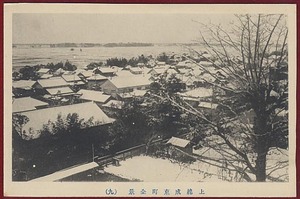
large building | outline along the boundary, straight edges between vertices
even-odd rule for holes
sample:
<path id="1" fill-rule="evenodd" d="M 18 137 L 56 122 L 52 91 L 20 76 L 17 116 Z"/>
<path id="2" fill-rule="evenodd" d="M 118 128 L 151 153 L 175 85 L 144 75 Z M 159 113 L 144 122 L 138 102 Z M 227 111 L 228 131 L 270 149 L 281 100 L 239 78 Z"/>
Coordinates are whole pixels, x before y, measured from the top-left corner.
<path id="1" fill-rule="evenodd" d="M 27 111 L 34 110 L 42 108 L 46 108 L 49 104 L 45 102 L 29 97 L 23 97 L 21 98 L 14 98 L 12 102 L 12 107 L 13 113 L 18 113 Z"/>
<path id="2" fill-rule="evenodd" d="M 71 89 L 70 90 L 69 83 L 65 81 L 62 77 L 52 77 L 54 78 L 46 79 L 41 79 L 36 82 L 33 87 L 37 90 L 38 94 L 47 94 L 51 96 L 64 96 L 73 95 L 74 93 Z"/>
<path id="3" fill-rule="evenodd" d="M 101 85 L 101 88 L 104 93 L 112 95 L 113 97 L 117 97 L 117 94 L 126 93 L 133 92 L 131 91 L 138 90 L 144 90 L 148 89 L 151 83 L 151 81 L 147 79 L 149 78 L 142 76 L 144 75 L 141 75 L 137 76 L 133 76 L 132 78 L 124 77 L 114 77 L 108 80 Z"/>
<path id="4" fill-rule="evenodd" d="M 29 118 L 28 122 L 23 125 L 19 133 L 23 139 L 35 139 L 40 137 L 42 131 L 47 124 L 51 130 L 51 123 L 56 122 L 59 115 L 64 119 L 66 118 L 68 114 L 72 114 L 74 113 L 78 114 L 79 120 L 83 119 L 85 121 L 92 119 L 95 126 L 99 126 L 109 124 L 115 121 L 111 118 L 110 118 L 93 102 L 89 102 L 85 103 L 73 104 L 71 105 L 54 107 L 24 112 L 20 114 Z"/>
<path id="5" fill-rule="evenodd" d="M 104 94 L 104 93 L 99 91 L 89 90 L 81 89 L 76 93 L 80 95 L 79 99 L 81 99 L 83 101 L 92 101 L 100 105 L 107 103 L 110 99 L 111 101 L 111 96 L 109 95 Z"/>

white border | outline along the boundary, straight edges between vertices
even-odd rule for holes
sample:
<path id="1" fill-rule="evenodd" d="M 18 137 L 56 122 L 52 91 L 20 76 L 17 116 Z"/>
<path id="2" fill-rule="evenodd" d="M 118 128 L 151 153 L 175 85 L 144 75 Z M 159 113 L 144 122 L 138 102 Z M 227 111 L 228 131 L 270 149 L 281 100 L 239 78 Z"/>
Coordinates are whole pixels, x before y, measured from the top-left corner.
<path id="1" fill-rule="evenodd" d="M 296 167 L 295 163 L 296 151 L 296 60 L 296 5 L 289 4 L 273 5 L 238 5 L 214 5 L 212 4 L 200 5 L 124 5 L 120 4 L 116 5 L 103 4 L 99 5 L 95 4 L 4 4 L 4 80 L 6 80 L 4 84 L 4 162 L 4 196 L 11 196 L 107 196 L 104 191 L 108 188 L 117 189 L 118 192 L 116 196 L 125 196 L 129 197 L 128 192 L 129 188 L 152 190 L 153 187 L 159 189 L 159 196 L 163 196 L 163 189 L 168 188 L 172 191 L 178 188 L 185 190 L 191 187 L 194 191 L 202 189 L 201 188 L 205 190 L 206 195 L 190 195 L 193 197 L 201 197 L 214 196 L 219 197 L 240 196 L 251 197 L 255 196 L 266 197 L 291 197 L 296 196 Z M 172 14 L 183 13 L 187 14 L 198 13 L 206 14 L 251 13 L 280 13 L 288 15 L 288 19 L 289 35 L 288 39 L 289 49 L 289 141 L 290 151 L 289 155 L 290 159 L 290 174 L 288 183 L 217 183 L 152 183 L 138 182 L 116 183 L 102 182 L 78 183 L 72 182 L 54 183 L 12 182 L 11 173 L 12 160 L 11 131 L 11 113 L 12 107 L 11 102 L 12 84 L 11 80 L 12 64 L 12 13 L 105 13 L 126 14 L 130 13 L 153 14 Z M 134 195 L 137 196 L 155 196 L 150 194 L 145 195 Z M 188 196 L 184 194 L 181 196 Z"/>

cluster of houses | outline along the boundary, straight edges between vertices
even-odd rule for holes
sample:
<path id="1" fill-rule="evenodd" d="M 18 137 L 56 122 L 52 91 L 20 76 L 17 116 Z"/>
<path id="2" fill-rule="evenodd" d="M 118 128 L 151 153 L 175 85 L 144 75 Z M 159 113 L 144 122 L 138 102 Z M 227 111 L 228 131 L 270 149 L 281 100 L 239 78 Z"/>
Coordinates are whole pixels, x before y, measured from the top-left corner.
<path id="1" fill-rule="evenodd" d="M 83 69 L 79 69 L 75 71 L 65 71 L 61 68 L 56 71 L 52 72 L 48 69 L 42 67 L 38 72 L 40 77 L 37 81 L 29 80 L 23 80 L 13 81 L 12 85 L 13 89 L 13 114 L 17 114 L 26 115 L 30 122 L 27 123 L 20 133 L 24 134 L 28 133 L 37 135 L 32 138 L 39 137 L 40 128 L 50 120 L 54 120 L 58 114 L 76 113 L 82 118 L 87 120 L 92 117 L 100 121 L 96 124 L 104 125 L 112 123 L 115 110 L 121 109 L 125 101 L 137 97 L 144 97 L 151 83 L 157 81 L 160 77 L 169 78 L 172 74 L 183 82 L 186 86 L 186 90 L 179 94 L 189 103 L 195 107 L 210 110 L 215 110 L 218 104 L 214 104 L 212 99 L 215 91 L 210 84 L 206 83 L 216 81 L 215 75 L 220 79 L 226 79 L 226 73 L 215 68 L 213 63 L 206 61 L 201 61 L 198 65 L 190 61 L 181 61 L 178 55 L 176 64 L 169 65 L 164 62 L 156 62 L 149 67 L 140 62 L 137 67 L 126 66 L 123 69 L 116 66 L 105 66 L 92 69 L 94 70 Z"/>

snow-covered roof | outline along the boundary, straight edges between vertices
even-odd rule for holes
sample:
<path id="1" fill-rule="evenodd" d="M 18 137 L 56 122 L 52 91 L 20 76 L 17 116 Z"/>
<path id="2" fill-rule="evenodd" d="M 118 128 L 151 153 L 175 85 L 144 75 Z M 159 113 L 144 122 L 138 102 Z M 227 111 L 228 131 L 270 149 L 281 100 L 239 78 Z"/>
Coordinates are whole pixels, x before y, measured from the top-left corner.
<path id="1" fill-rule="evenodd" d="M 46 89 L 46 91 L 51 95 L 62 95 L 69 94 L 73 94 L 73 92 L 67 85 L 66 87 L 52 88 Z"/>
<path id="2" fill-rule="evenodd" d="M 92 162 L 85 164 L 67 169 L 64 169 L 60 171 L 58 171 L 49 175 L 41 177 L 31 180 L 33 182 L 54 182 L 60 180 L 69 176 L 77 174 L 91 169 L 95 168 L 99 166 L 96 162 Z"/>
<path id="3" fill-rule="evenodd" d="M 112 79 L 108 80 L 118 88 L 124 88 L 133 87 L 142 86 L 146 86 L 151 84 L 151 82 L 145 75 L 145 77 L 141 75 L 139 76 L 134 76 L 134 77 L 129 79 L 128 77 L 113 77 Z"/>
<path id="4" fill-rule="evenodd" d="M 115 69 L 108 67 L 98 67 L 97 69 L 102 73 L 114 73 L 115 71 Z"/>
<path id="5" fill-rule="evenodd" d="M 62 75 L 62 77 L 65 81 L 69 82 L 80 81 L 81 79 L 75 74 L 71 75 Z"/>
<path id="6" fill-rule="evenodd" d="M 55 87 L 63 86 L 67 86 L 68 84 L 63 78 L 59 77 L 52 77 L 54 78 L 45 79 L 41 79 L 36 81 L 44 88 L 48 88 Z"/>
<path id="7" fill-rule="evenodd" d="M 214 64 L 212 62 L 206 61 L 200 61 L 200 65 L 207 66 L 212 66 Z"/>
<path id="8" fill-rule="evenodd" d="M 108 95 L 107 95 L 102 92 L 99 91 L 89 90 L 82 89 L 77 92 L 79 94 L 81 94 L 80 98 L 83 99 L 97 102 L 104 103 L 112 96 Z"/>
<path id="9" fill-rule="evenodd" d="M 60 68 L 58 69 L 53 73 L 56 74 L 62 74 L 66 72 L 64 69 Z"/>
<path id="10" fill-rule="evenodd" d="M 133 96 L 139 97 L 140 95 L 140 97 L 144 96 L 147 92 L 146 90 L 135 90 L 129 93 Z"/>
<path id="11" fill-rule="evenodd" d="M 36 139 L 39 135 L 38 131 L 43 129 L 43 125 L 48 123 L 48 121 L 56 122 L 58 115 L 62 115 L 62 118 L 66 118 L 68 114 L 70 114 L 77 113 L 80 119 L 84 119 L 86 121 L 93 117 L 93 122 L 100 122 L 101 125 L 105 124 L 112 123 L 114 120 L 106 115 L 95 103 L 91 102 L 86 103 L 73 104 L 71 105 L 54 107 L 50 108 L 35 110 L 33 111 L 23 112 L 22 115 L 28 116 L 29 120 L 23 127 L 22 130 L 25 130 L 25 132 L 28 132 L 30 128 L 32 131 L 36 133 L 35 137 Z"/>
<path id="12" fill-rule="evenodd" d="M 213 90 L 211 89 L 206 88 L 202 87 L 200 87 L 198 88 L 184 92 L 185 93 L 181 93 L 181 95 L 189 97 L 194 97 L 199 98 L 204 97 L 208 97 L 212 96 Z"/>
<path id="13" fill-rule="evenodd" d="M 103 107 L 115 108 L 120 109 L 121 109 L 124 104 L 124 102 L 122 101 L 114 100 L 110 100 L 110 101 L 103 105 Z"/>
<path id="14" fill-rule="evenodd" d="M 87 80 L 94 81 L 100 81 L 108 79 L 108 78 L 103 76 L 99 74 L 95 74 L 87 78 Z"/>
<path id="15" fill-rule="evenodd" d="M 17 81 L 13 81 L 12 86 L 14 88 L 29 89 L 33 88 L 32 87 L 36 82 L 37 81 L 27 80 L 21 80 Z"/>
<path id="16" fill-rule="evenodd" d="M 131 66 L 130 71 L 135 72 L 143 72 L 143 70 L 139 67 L 132 67 Z"/>
<path id="17" fill-rule="evenodd" d="M 82 81 L 79 81 L 75 82 L 69 82 L 67 83 L 71 86 L 76 85 L 85 85 L 86 83 Z"/>
<path id="18" fill-rule="evenodd" d="M 13 113 L 20 112 L 28 111 L 30 110 L 34 110 L 37 108 L 35 107 L 43 106 L 47 106 L 48 104 L 48 103 L 29 97 L 23 97 L 21 98 L 17 98 L 13 99 L 12 106 Z"/>
<path id="19" fill-rule="evenodd" d="M 125 99 L 129 99 L 133 97 L 130 93 L 118 93 L 117 95 L 124 100 Z"/>
<path id="20" fill-rule="evenodd" d="M 179 62 L 178 61 L 177 66 L 182 67 L 187 67 L 188 65 L 186 62 L 182 61 L 183 62 Z"/>
<path id="21" fill-rule="evenodd" d="M 175 69 L 169 68 L 169 69 L 165 71 L 169 74 L 177 74 L 178 73 Z"/>
<path id="22" fill-rule="evenodd" d="M 165 68 L 154 68 L 151 70 L 147 72 L 150 73 L 153 71 L 158 74 L 162 74 L 162 73 L 166 72 L 167 69 Z"/>
<path id="23" fill-rule="evenodd" d="M 90 77 L 94 75 L 93 71 L 89 70 L 85 71 L 87 70 L 84 70 L 78 73 L 80 74 L 86 78 Z"/>
<path id="24" fill-rule="evenodd" d="M 134 77 L 132 73 L 128 70 L 121 70 L 117 72 L 116 71 L 116 75 L 121 77 L 122 76 L 129 76 Z"/>
<path id="25" fill-rule="evenodd" d="M 168 140 L 167 144 L 172 144 L 170 145 L 177 146 L 183 148 L 185 148 L 190 142 L 191 141 L 175 137 L 173 137 L 169 140 Z"/>
<path id="26" fill-rule="evenodd" d="M 197 79 L 206 81 L 207 82 L 211 82 L 211 83 L 215 81 L 217 79 L 210 74 L 206 73 L 202 75 L 197 77 Z"/>
<path id="27" fill-rule="evenodd" d="M 163 62 L 157 62 L 157 65 L 165 65 L 167 63 Z"/>
<path id="28" fill-rule="evenodd" d="M 215 109 L 217 108 L 218 104 L 213 103 L 209 102 L 200 102 L 198 106 L 200 108 Z"/>
<path id="29" fill-rule="evenodd" d="M 51 74 L 44 74 L 39 78 L 44 79 L 48 79 L 54 76 Z"/>
<path id="30" fill-rule="evenodd" d="M 41 73 L 46 73 L 50 71 L 51 70 L 46 68 L 42 68 L 36 72 Z"/>

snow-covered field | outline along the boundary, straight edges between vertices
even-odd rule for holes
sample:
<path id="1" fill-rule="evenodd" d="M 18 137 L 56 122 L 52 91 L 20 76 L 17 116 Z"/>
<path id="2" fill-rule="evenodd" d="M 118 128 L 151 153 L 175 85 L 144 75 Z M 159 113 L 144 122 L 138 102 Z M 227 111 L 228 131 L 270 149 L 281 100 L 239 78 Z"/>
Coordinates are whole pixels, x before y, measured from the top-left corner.
<path id="1" fill-rule="evenodd" d="M 203 164 L 200 162 L 196 162 L 190 165 L 186 164 L 179 164 L 170 160 L 166 159 L 155 158 L 147 156 L 136 156 L 134 157 L 120 162 L 120 166 L 115 166 L 111 165 L 104 169 L 106 172 L 125 178 L 133 180 L 136 179 L 147 182 L 174 182 L 178 181 L 183 182 L 211 181 L 220 181 L 217 175 L 211 175 L 214 173 L 218 173 L 218 168 Z"/>
<path id="2" fill-rule="evenodd" d="M 239 175 L 237 177 L 235 172 L 231 172 L 203 162 L 198 161 L 198 160 L 191 164 L 180 164 L 169 159 L 165 159 L 157 158 L 141 155 L 120 162 L 120 166 L 116 166 L 110 165 L 104 169 L 105 172 L 113 174 L 117 176 L 131 180 L 138 180 L 146 182 L 209 182 L 232 181 L 237 181 L 241 180 Z M 280 162 L 286 160 L 287 156 L 280 154 L 273 154 L 268 156 L 267 174 L 271 172 L 271 176 L 276 178 L 280 176 L 280 179 L 285 181 L 288 180 L 288 166 Z M 252 174 L 248 175 L 255 180 L 255 176 Z M 278 162 L 278 156 L 281 161 Z M 277 169 L 274 169 L 274 166 L 277 167 Z"/>

